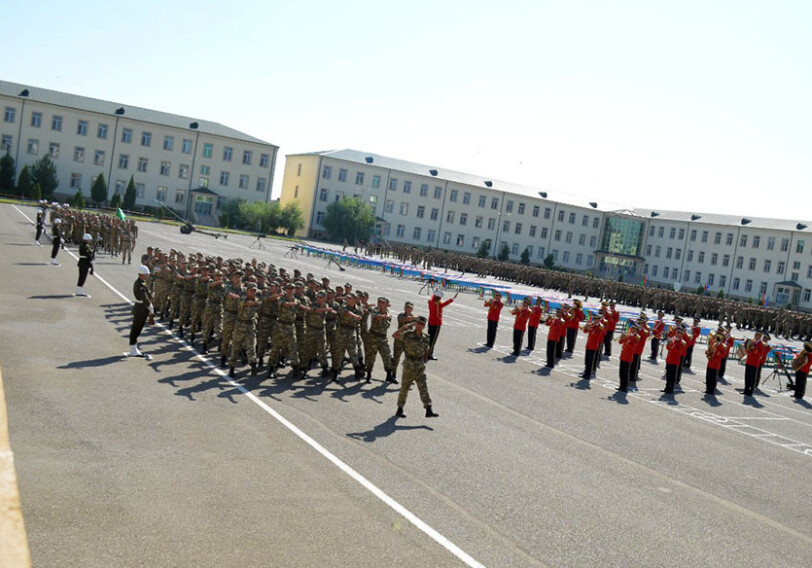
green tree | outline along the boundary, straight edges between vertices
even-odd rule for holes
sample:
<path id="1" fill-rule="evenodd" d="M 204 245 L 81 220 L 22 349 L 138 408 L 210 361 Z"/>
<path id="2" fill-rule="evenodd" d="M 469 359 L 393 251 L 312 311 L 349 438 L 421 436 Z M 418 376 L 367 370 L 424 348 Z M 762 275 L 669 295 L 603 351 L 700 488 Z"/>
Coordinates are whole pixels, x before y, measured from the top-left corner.
<path id="1" fill-rule="evenodd" d="M 14 191 L 14 160 L 7 151 L 6 153 L 0 160 L 0 192 L 9 194 Z"/>
<path id="2" fill-rule="evenodd" d="M 331 203 L 327 208 L 323 223 L 331 239 L 337 242 L 341 242 L 345 239 L 352 243 L 362 240 L 368 240 L 375 224 L 375 218 L 372 208 L 357 197 L 344 197 L 339 201 Z"/>
<path id="3" fill-rule="evenodd" d="M 33 183 L 37 183 L 41 186 L 42 197 L 50 200 L 59 184 L 55 165 L 47 154 L 33 164 L 31 170 L 31 175 Z"/>
<path id="4" fill-rule="evenodd" d="M 530 252 L 528 248 L 525 248 L 521 254 L 520 259 L 521 264 L 525 265 L 526 266 L 530 264 Z"/>
<path id="5" fill-rule="evenodd" d="M 498 260 L 502 261 L 506 261 L 509 259 L 510 255 L 510 251 L 508 246 L 507 243 L 503 243 L 502 247 L 498 255 Z"/>
<path id="6" fill-rule="evenodd" d="M 717 293 L 717 298 L 722 299 L 724 298 L 724 293 L 723 289 L 720 288 L 718 292 Z"/>
<path id="7" fill-rule="evenodd" d="M 31 191 L 32 196 L 31 198 L 36 200 L 38 201 L 43 198 L 42 194 L 42 190 L 41 187 L 39 183 L 34 183 L 34 184 Z"/>
<path id="8" fill-rule="evenodd" d="M 27 165 L 24 166 L 19 175 L 17 183 L 17 188 L 21 197 L 30 199 L 34 199 L 35 197 L 33 193 L 34 183 L 31 176 L 31 173 Z"/>
<path id="9" fill-rule="evenodd" d="M 490 253 L 490 246 L 491 242 L 490 239 L 486 239 L 481 242 L 476 254 L 477 257 L 483 259 L 488 257 Z"/>
<path id="10" fill-rule="evenodd" d="M 114 209 L 118 209 L 121 205 L 122 201 L 121 196 L 119 192 L 115 192 L 110 200 L 109 206 Z"/>
<path id="11" fill-rule="evenodd" d="M 544 259 L 543 262 L 543 266 L 548 269 L 553 269 L 554 267 L 554 258 L 552 254 L 548 254 Z"/>
<path id="12" fill-rule="evenodd" d="M 82 209 L 85 207 L 85 200 L 81 190 L 82 189 L 78 190 L 73 199 L 73 203 L 72 204 L 75 208 Z"/>
<path id="13" fill-rule="evenodd" d="M 279 214 L 279 227 L 283 228 L 288 236 L 293 236 L 297 230 L 304 226 L 303 214 L 298 202 L 294 201 L 285 205 L 281 210 Z"/>
<path id="14" fill-rule="evenodd" d="M 136 187 L 134 181 L 134 179 L 131 175 L 131 177 L 125 191 L 122 203 L 122 208 L 125 210 L 131 211 L 135 209 L 136 198 L 137 196 Z"/>
<path id="15" fill-rule="evenodd" d="M 96 179 L 91 189 L 90 196 L 92 201 L 97 205 L 98 205 L 107 201 L 107 185 L 102 172 Z"/>

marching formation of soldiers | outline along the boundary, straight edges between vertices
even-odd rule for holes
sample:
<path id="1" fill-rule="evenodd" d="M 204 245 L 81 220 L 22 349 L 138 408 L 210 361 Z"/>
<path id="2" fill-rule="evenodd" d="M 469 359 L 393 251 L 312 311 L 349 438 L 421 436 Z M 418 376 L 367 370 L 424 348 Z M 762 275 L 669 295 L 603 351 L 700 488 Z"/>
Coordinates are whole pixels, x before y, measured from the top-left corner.
<path id="1" fill-rule="evenodd" d="M 761 329 L 769 331 L 775 336 L 789 339 L 812 340 L 812 314 L 783 309 L 755 305 L 733 300 L 609 280 L 596 277 L 522 265 L 447 251 L 392 244 L 367 246 L 366 252 L 421 267 L 427 270 L 437 267 L 475 274 L 481 277 L 490 276 L 528 286 L 538 287 L 566 293 L 568 297 L 577 296 L 592 297 L 653 311 L 661 310 L 668 314 L 727 322 L 741 329 Z"/>
<path id="2" fill-rule="evenodd" d="M 384 382 L 397 384 L 396 371 L 400 358 L 404 357 L 402 383 L 396 416 L 403 416 L 403 406 L 411 383 L 416 382 L 428 418 L 435 416 L 427 390 L 424 367 L 429 347 L 428 336 L 422 332 L 427 319 L 413 314 L 413 306 L 407 302 L 402 313 L 393 317 L 388 298 L 380 297 L 373 303 L 366 292 L 354 290 L 351 284 L 331 286 L 327 276 L 317 281 L 311 273 L 304 276 L 296 269 L 291 275 L 283 268 L 252 260 L 214 258 L 200 253 L 186 255 L 173 249 L 167 253 L 149 246 L 140 261 L 151 271 L 148 280 L 156 317 L 193 345 L 198 341 L 202 354 L 217 348 L 221 367 L 229 367 L 229 377 L 236 378 L 239 363 L 250 366 L 250 376 L 255 376 L 266 364 L 268 378 L 278 377 L 279 368 L 290 365 L 289 377 L 294 380 L 304 378 L 314 366 L 321 369 L 321 377 L 337 382 L 347 361 L 352 365 L 354 380 L 371 381 L 376 361 L 380 357 L 385 374 Z M 395 318 L 394 354 L 390 351 L 389 338 Z"/>
<path id="3" fill-rule="evenodd" d="M 39 245 L 40 222 L 44 228 L 46 214 L 52 227 L 59 225 L 59 239 L 66 244 L 80 244 L 86 234 L 91 235 L 94 249 L 104 251 L 114 257 L 121 256 L 122 264 L 132 264 L 132 252 L 135 248 L 138 234 L 138 227 L 134 220 L 123 220 L 111 215 L 70 208 L 69 204 L 49 203 L 41 201 L 38 205 L 36 226 L 38 231 L 35 241 Z"/>

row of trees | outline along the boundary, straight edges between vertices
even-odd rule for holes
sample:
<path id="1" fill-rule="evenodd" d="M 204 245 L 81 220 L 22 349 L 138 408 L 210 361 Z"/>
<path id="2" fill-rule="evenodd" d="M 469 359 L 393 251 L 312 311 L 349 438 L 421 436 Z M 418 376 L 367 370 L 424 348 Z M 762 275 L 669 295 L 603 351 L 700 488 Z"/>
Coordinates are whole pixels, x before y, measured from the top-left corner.
<path id="1" fill-rule="evenodd" d="M 220 225 L 224 227 L 263 233 L 277 234 L 281 233 L 291 236 L 304 225 L 303 214 L 297 202 L 292 202 L 282 207 L 278 201 L 268 203 L 262 202 L 247 203 L 244 199 L 236 199 L 228 202 L 223 213 L 220 217 Z"/>
<path id="2" fill-rule="evenodd" d="M 20 172 L 15 184 L 15 162 L 8 152 L 0 160 L 0 193 L 18 195 L 23 198 L 34 199 L 52 199 L 58 184 L 55 165 L 47 154 L 35 162 L 30 168 L 26 164 Z"/>

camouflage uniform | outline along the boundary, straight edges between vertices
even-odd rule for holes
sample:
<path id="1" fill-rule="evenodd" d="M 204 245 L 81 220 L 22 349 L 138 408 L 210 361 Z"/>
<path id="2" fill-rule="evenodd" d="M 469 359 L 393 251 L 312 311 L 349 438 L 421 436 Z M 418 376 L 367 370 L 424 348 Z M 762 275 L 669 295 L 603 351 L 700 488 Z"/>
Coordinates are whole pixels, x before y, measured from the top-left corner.
<path id="1" fill-rule="evenodd" d="M 297 349 L 298 354 L 301 354 L 305 352 L 305 312 L 300 309 L 296 311 L 295 322 L 295 329 Z M 297 293 L 295 297 L 300 304 L 304 306 L 310 306 L 310 301 L 302 292 L 301 294 Z"/>
<path id="2" fill-rule="evenodd" d="M 347 304 L 340 308 L 338 316 L 338 325 L 336 331 L 336 340 L 335 350 L 331 352 L 333 377 L 335 378 L 340 371 L 343 363 L 343 357 L 346 351 L 349 355 L 350 360 L 356 372 L 356 377 L 360 378 L 360 367 L 356 347 L 356 332 L 358 325 L 358 321 L 349 314 L 360 316 L 361 314 L 358 307 Z"/>
<path id="3" fill-rule="evenodd" d="M 131 264 L 132 258 L 132 235 L 126 227 L 123 227 L 118 231 L 120 240 L 120 246 L 122 254 L 122 264 L 124 264 L 126 259 L 128 264 Z"/>
<path id="4" fill-rule="evenodd" d="M 393 342 L 394 347 L 393 351 L 392 366 L 393 375 L 396 375 L 398 365 L 399 365 L 401 357 L 403 353 L 403 342 L 402 338 L 395 338 Z M 414 316 L 408 316 L 405 311 L 397 315 L 397 325 L 398 329 L 410 321 L 416 317 Z"/>
<path id="5" fill-rule="evenodd" d="M 277 363 L 282 355 L 287 356 L 294 370 L 298 370 L 300 363 L 295 331 L 295 321 L 297 314 L 301 311 L 299 302 L 297 298 L 290 299 L 283 296 L 279 301 L 277 320 L 271 341 L 271 349 L 268 361 L 269 367 L 269 376 L 272 376 L 275 371 Z"/>
<path id="6" fill-rule="evenodd" d="M 222 332 L 223 301 L 225 292 L 224 284 L 213 281 L 207 286 L 207 296 L 202 318 L 202 338 L 204 351 L 206 353 L 209 336 L 213 333 L 216 340 L 220 339 Z"/>
<path id="7" fill-rule="evenodd" d="M 183 337 L 183 332 L 187 318 L 190 318 L 197 282 L 200 276 L 196 274 L 189 274 L 184 278 L 180 300 L 180 304 L 178 316 L 178 332 L 180 337 Z"/>
<path id="8" fill-rule="evenodd" d="M 172 274 L 172 286 L 169 297 L 170 298 L 169 319 L 169 326 L 171 330 L 173 322 L 179 315 L 179 310 L 185 279 L 185 271 L 182 267 L 178 267 Z"/>
<path id="9" fill-rule="evenodd" d="M 405 358 L 403 365 L 403 374 L 397 403 L 398 407 L 402 409 L 406 402 L 411 383 L 416 382 L 423 406 L 428 409 L 432 404 L 427 387 L 425 369 L 425 358 L 429 348 L 429 337 L 424 333 L 417 333 L 413 328 L 402 332 L 403 347 Z"/>
<path id="10" fill-rule="evenodd" d="M 379 307 L 374 307 L 370 312 L 370 325 L 365 345 L 366 349 L 365 354 L 365 361 L 367 374 L 367 378 L 369 378 L 373 369 L 378 353 L 380 353 L 387 376 L 388 380 L 392 374 L 392 363 L 391 352 L 389 347 L 387 334 L 391 321 L 391 316 L 387 313 L 383 312 Z"/>
<path id="11" fill-rule="evenodd" d="M 202 316 L 205 309 L 208 295 L 208 289 L 210 277 L 200 275 L 195 282 L 194 296 L 191 309 L 190 337 L 193 342 L 194 336 L 196 330 L 202 321 Z"/>
<path id="12" fill-rule="evenodd" d="M 301 365 L 304 369 L 308 369 L 313 359 L 317 357 L 320 365 L 324 371 L 327 369 L 328 363 L 326 354 L 325 337 L 325 326 L 326 312 L 317 311 L 328 307 L 324 303 L 320 304 L 316 303 L 310 310 L 305 317 L 306 330 L 305 331 L 305 349 L 302 354 L 302 358 Z"/>
<path id="13" fill-rule="evenodd" d="M 256 353 L 255 348 L 257 315 L 259 308 L 259 302 L 255 299 L 250 299 L 250 297 L 245 297 L 237 303 L 237 311 L 236 318 L 231 345 L 231 352 L 229 364 L 230 368 L 230 376 L 234 376 L 234 368 L 241 349 L 245 349 L 248 362 L 252 368 L 252 374 L 255 374 L 256 360 Z M 248 289 L 256 290 L 256 284 L 249 284 Z"/>
<path id="14" fill-rule="evenodd" d="M 259 363 L 262 367 L 262 362 L 268 347 L 268 342 L 273 336 L 273 331 L 277 320 L 279 308 L 279 303 L 276 291 L 272 291 L 270 297 L 264 298 L 261 304 L 258 319 L 258 340 L 257 347 Z"/>
<path id="15" fill-rule="evenodd" d="M 244 291 L 241 285 L 235 285 L 232 283 L 225 289 L 223 301 L 223 319 L 220 350 L 221 356 L 221 363 L 223 366 L 231 343 L 237 316 L 238 307 L 244 296 Z M 234 294 L 240 297 L 238 299 L 232 298 L 227 295 Z"/>

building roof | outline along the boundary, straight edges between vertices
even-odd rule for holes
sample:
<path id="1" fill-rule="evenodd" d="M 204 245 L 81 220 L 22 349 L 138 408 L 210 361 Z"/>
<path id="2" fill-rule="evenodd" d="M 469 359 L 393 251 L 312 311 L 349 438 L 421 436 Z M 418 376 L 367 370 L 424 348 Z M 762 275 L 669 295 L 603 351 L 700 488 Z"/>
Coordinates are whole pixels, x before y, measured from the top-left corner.
<path id="1" fill-rule="evenodd" d="M 288 156 L 321 156 L 364 165 L 371 165 L 421 176 L 434 177 L 439 180 L 485 188 L 535 199 L 543 199 L 556 203 L 600 211 L 609 214 L 639 217 L 658 221 L 697 222 L 754 229 L 764 229 L 812 233 L 812 221 L 787 220 L 685 211 L 676 211 L 640 208 L 617 210 L 601 205 L 600 201 L 590 202 L 583 198 L 550 190 L 507 182 L 486 177 L 398 159 L 349 149 L 293 154 Z"/>
<path id="2" fill-rule="evenodd" d="M 371 165 L 383 168 L 411 174 L 434 178 L 440 181 L 461 184 L 504 192 L 515 195 L 536 199 L 546 199 L 552 203 L 556 203 L 603 211 L 609 210 L 601 207 L 599 203 L 592 204 L 585 199 L 540 188 L 532 187 L 486 177 L 398 159 L 349 149 L 294 154 L 287 157 L 300 156 L 311 156 L 328 157 L 361 165 Z"/>
<path id="3" fill-rule="evenodd" d="M 267 142 L 218 123 L 189 117 L 162 112 L 114 102 L 107 101 L 5 81 L 0 81 L 0 95 L 86 111 L 115 117 L 115 110 L 124 108 L 124 117 L 131 119 L 188 130 L 193 122 L 197 123 L 199 132 L 263 145 L 276 146 Z M 28 97 L 21 97 L 21 92 L 28 91 Z"/>
<path id="4" fill-rule="evenodd" d="M 733 226 L 748 229 L 763 229 L 812 233 L 812 221 L 787 220 L 736 215 L 731 215 L 696 212 L 674 211 L 654 209 L 642 209 L 636 208 L 630 211 L 618 211 L 619 214 L 636 216 L 658 221 L 697 222 L 704 224 L 724 225 L 729 227 Z"/>
<path id="5" fill-rule="evenodd" d="M 196 193 L 208 195 L 219 196 L 219 194 L 218 194 L 209 188 L 204 186 L 199 186 L 191 190 L 191 192 Z"/>

